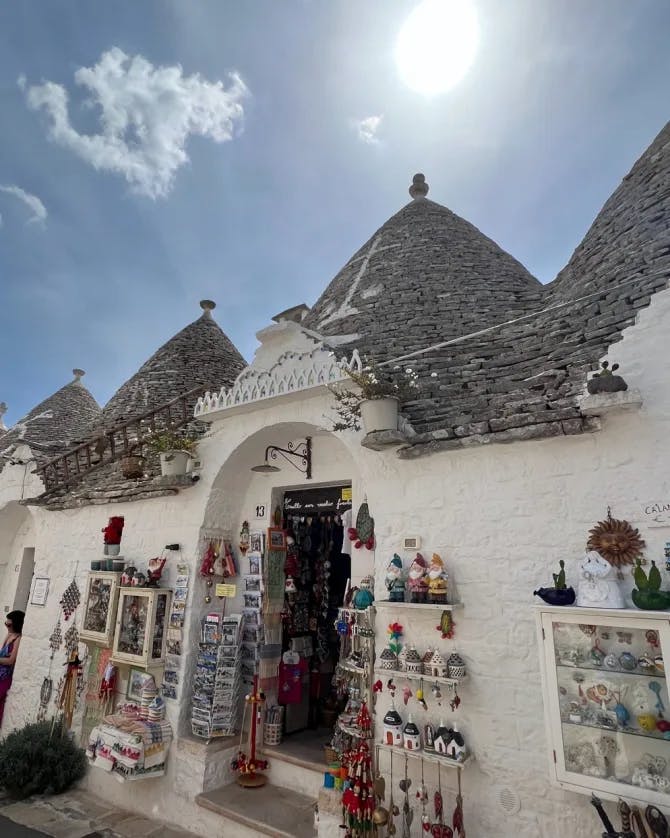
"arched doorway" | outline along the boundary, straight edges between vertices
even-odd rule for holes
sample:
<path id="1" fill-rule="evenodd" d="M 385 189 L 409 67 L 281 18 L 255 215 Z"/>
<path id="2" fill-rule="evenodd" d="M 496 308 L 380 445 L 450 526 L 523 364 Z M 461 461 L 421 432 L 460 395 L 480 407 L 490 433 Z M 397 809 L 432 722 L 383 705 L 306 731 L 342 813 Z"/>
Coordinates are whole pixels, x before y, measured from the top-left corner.
<path id="1" fill-rule="evenodd" d="M 269 705 L 276 703 L 283 707 L 285 746 L 297 739 L 322 746 L 329 737 L 322 709 L 332 683 L 339 652 L 339 640 L 334 627 L 347 580 L 354 584 L 373 571 L 371 555 L 346 549 L 347 512 L 365 494 L 357 465 L 349 449 L 337 436 L 308 423 L 287 422 L 270 425 L 244 439 L 229 455 L 214 480 L 203 523 L 204 532 L 214 532 L 217 527 L 236 545 L 244 522 L 249 524 L 253 544 L 264 537 L 260 567 L 251 564 L 251 551 L 241 558 L 237 599 L 226 603 L 226 608 L 240 608 L 245 617 L 242 646 L 262 646 L 243 671 L 246 679 L 259 672 Z M 312 477 L 309 481 L 293 464 L 281 459 L 271 461 L 281 470 L 265 475 L 251 470 L 263 462 L 267 446 L 297 444 L 309 436 L 312 440 Z M 285 549 L 272 552 L 269 533 L 276 522 L 285 535 Z M 272 578 L 279 562 L 282 586 L 278 603 L 268 590 L 268 578 Z M 261 576 L 261 595 L 244 596 Z M 258 632 L 253 621 L 258 611 Z"/>

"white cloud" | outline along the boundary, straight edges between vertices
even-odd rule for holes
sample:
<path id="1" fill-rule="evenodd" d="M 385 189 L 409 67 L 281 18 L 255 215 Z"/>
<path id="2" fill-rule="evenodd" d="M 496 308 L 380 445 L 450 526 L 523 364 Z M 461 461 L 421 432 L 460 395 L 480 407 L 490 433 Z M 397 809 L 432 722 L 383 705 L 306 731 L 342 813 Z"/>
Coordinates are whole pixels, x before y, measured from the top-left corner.
<path id="1" fill-rule="evenodd" d="M 0 192 L 11 195 L 17 198 L 25 204 L 30 209 L 32 214 L 27 223 L 40 223 L 45 222 L 48 215 L 46 208 L 41 200 L 36 196 L 15 185 L 0 185 Z M 2 220 L 0 215 L 0 227 L 2 224 Z"/>
<path id="2" fill-rule="evenodd" d="M 209 82 L 199 75 L 185 76 L 180 65 L 156 67 L 140 55 L 129 57 L 118 47 L 103 53 L 95 67 L 80 67 L 74 74 L 75 84 L 88 92 L 82 106 L 99 111 L 100 133 L 90 134 L 79 133 L 70 121 L 67 89 L 51 81 L 27 89 L 26 96 L 29 107 L 35 110 L 44 109 L 50 119 L 49 134 L 52 140 L 75 153 L 97 170 L 110 171 L 122 175 L 135 191 L 153 198 L 166 196 L 171 189 L 177 170 L 189 161 L 186 144 L 190 134 L 206 137 L 219 143 L 231 140 L 244 115 L 241 102 L 249 93 L 239 74 L 231 73 L 228 88 L 221 81 Z"/>
<path id="3" fill-rule="evenodd" d="M 380 141 L 378 135 L 379 130 L 383 119 L 383 115 L 372 115 L 356 122 L 355 125 L 359 139 L 367 144 L 378 144 Z"/>

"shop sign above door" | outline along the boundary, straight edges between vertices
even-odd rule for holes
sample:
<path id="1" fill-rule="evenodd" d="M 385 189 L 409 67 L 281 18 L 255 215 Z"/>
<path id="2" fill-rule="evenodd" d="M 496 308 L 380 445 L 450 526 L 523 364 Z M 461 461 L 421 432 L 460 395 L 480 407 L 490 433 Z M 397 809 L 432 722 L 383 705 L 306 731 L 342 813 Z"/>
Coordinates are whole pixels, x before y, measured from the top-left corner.
<path id="1" fill-rule="evenodd" d="M 666 527 L 670 526 L 670 498 L 663 500 L 651 501 L 641 504 L 642 514 L 642 519 L 648 527 Z"/>

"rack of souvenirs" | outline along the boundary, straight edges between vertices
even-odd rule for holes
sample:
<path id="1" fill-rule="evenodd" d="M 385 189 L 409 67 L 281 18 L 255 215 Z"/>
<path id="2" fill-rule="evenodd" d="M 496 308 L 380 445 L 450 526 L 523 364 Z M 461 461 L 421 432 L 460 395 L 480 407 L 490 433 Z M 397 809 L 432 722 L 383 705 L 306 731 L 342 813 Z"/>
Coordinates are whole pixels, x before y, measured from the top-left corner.
<path id="1" fill-rule="evenodd" d="M 242 661 L 240 640 L 242 619 L 240 615 L 231 615 L 224 618 L 221 614 L 213 613 L 207 615 L 202 622 L 202 631 L 193 683 L 191 724 L 193 735 L 207 739 L 230 735 L 238 732 Z"/>
<path id="2" fill-rule="evenodd" d="M 119 783 L 162 776 L 173 734 L 171 726 L 165 719 L 165 707 L 163 699 L 158 695 L 154 681 L 150 677 L 142 690 L 140 704 L 128 703 L 119 708 L 116 713 L 106 716 L 90 733 L 86 751 L 90 764 L 113 774 Z"/>

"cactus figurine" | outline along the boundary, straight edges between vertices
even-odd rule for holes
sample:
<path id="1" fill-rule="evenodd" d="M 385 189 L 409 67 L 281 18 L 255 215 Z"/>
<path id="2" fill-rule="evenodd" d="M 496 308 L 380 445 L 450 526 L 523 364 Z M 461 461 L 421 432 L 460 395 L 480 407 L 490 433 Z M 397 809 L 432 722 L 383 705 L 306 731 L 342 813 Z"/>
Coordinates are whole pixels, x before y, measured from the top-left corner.
<path id="1" fill-rule="evenodd" d="M 660 571 L 652 559 L 648 575 L 642 567 L 641 559 L 637 558 L 633 574 L 635 586 L 631 594 L 634 605 L 643 610 L 664 610 L 670 607 L 670 594 L 661 590 L 662 579 Z"/>
<path id="2" fill-rule="evenodd" d="M 564 560 L 559 560 L 559 572 L 552 574 L 554 584 L 554 588 L 541 588 L 533 592 L 545 602 L 550 605 L 572 605 L 575 600 L 575 592 L 573 588 L 566 586 L 565 564 Z"/>
<path id="3" fill-rule="evenodd" d="M 587 383 L 587 391 L 591 394 L 615 392 L 623 391 L 627 390 L 628 386 L 622 376 L 613 374 L 618 370 L 619 365 L 615 363 L 610 370 L 608 361 L 601 362 L 601 370 L 595 374 Z"/>

